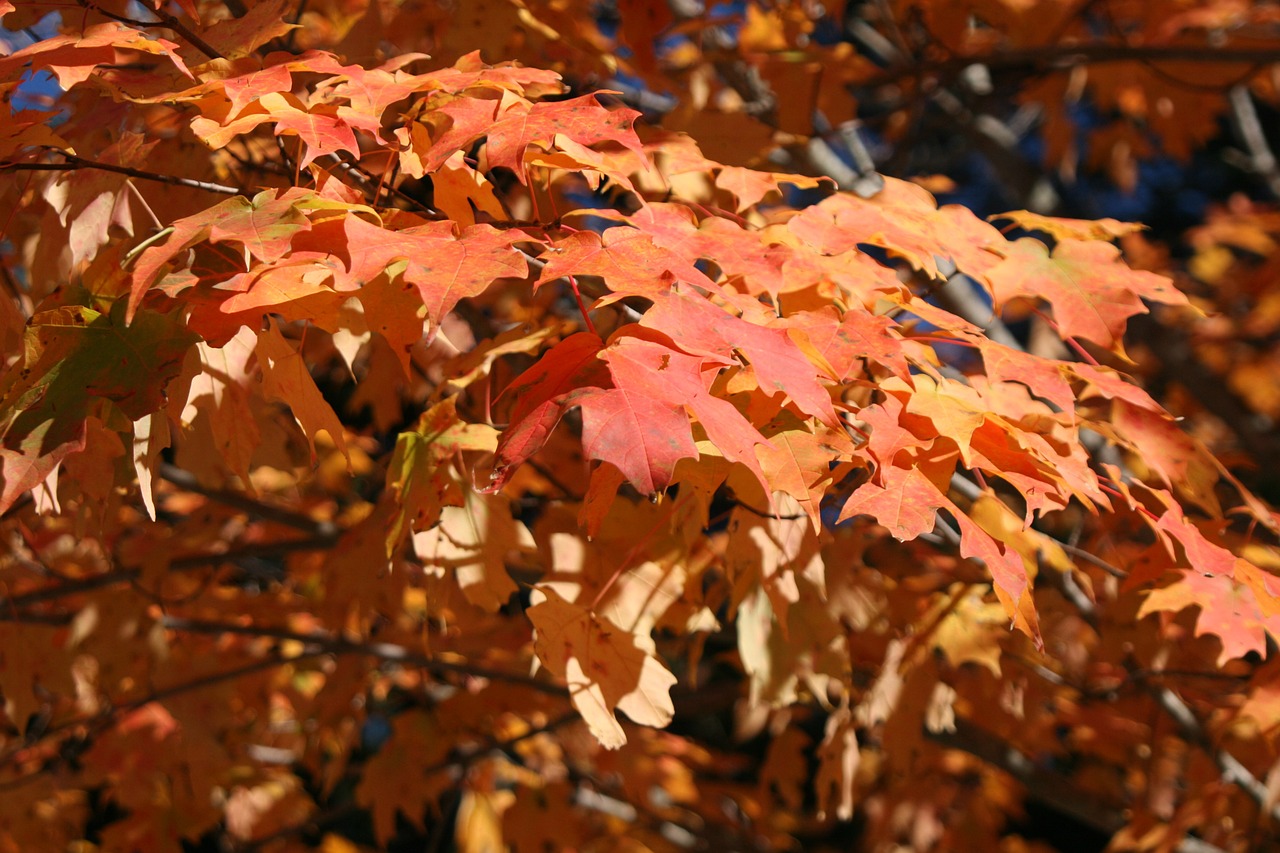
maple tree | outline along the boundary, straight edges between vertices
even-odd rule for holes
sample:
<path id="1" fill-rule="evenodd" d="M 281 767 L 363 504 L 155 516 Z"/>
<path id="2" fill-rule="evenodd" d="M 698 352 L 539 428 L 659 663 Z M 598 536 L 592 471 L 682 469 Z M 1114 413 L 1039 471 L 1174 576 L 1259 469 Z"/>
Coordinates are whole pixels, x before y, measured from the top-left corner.
<path id="1" fill-rule="evenodd" d="M 349 851 L 453 840 L 460 849 L 791 849 L 801 843 L 926 850 L 1037 850 L 1031 808 L 1063 814 L 1122 850 L 1257 850 L 1275 842 L 1280 680 L 1269 654 L 1280 626 L 1280 516 L 1273 508 L 1266 430 L 1161 378 L 1171 364 L 1189 388 L 1248 345 L 1246 363 L 1215 391 L 1250 417 L 1275 416 L 1275 210 L 1236 198 L 1192 233 L 1190 263 L 1174 264 L 1131 224 L 1012 209 L 989 220 L 935 197 L 949 181 L 887 178 L 872 168 L 858 121 L 907 153 L 899 172 L 944 171 L 928 154 L 939 116 L 1000 163 L 987 105 L 999 86 L 1040 107 L 1046 162 L 1061 173 L 1105 165 L 1120 184 L 1155 150 L 1190 157 L 1232 112 L 1253 172 L 1268 177 L 1256 109 L 1274 99 L 1275 9 L 1246 3 L 741 3 L 722 9 L 681 2 L 148 2 L 0 3 L 10 48 L 0 59 L 0 271 L 0 529 L 1 849 Z M 1084 135 L 1078 103 L 1106 117 Z M 1028 205 L 1038 182 L 1004 181 Z"/>

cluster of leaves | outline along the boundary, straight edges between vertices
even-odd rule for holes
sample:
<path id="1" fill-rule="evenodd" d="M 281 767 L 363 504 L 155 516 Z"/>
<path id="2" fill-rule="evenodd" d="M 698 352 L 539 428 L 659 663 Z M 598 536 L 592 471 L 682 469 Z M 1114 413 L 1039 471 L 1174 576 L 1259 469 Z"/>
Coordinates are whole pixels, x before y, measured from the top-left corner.
<path id="1" fill-rule="evenodd" d="M 0 1 L 5 28 L 57 30 L 0 58 L 0 93 L 15 104 L 42 74 L 58 84 L 49 110 L 11 110 L 0 130 L 4 296 L 0 301 L 0 509 L 7 550 L 0 563 L 1 845 L 46 850 L 91 838 L 101 850 L 348 849 L 452 831 L 464 849 L 614 846 L 623 836 L 647 849 L 786 847 L 859 819 L 865 843 L 968 850 L 1004 837 L 1028 796 L 1078 816 L 1126 849 L 1171 848 L 1190 832 L 1223 847 L 1264 843 L 1273 798 L 1260 780 L 1277 759 L 1274 664 L 1259 665 L 1280 622 L 1280 517 L 1127 375 L 1126 326 L 1156 303 L 1198 329 L 1199 312 L 1166 277 L 1128 266 L 1115 243 L 1137 227 L 1012 211 L 991 223 L 891 177 L 859 196 L 834 177 L 757 171 L 721 154 L 717 134 L 766 118 L 768 143 L 812 152 L 822 129 L 761 110 L 707 108 L 708 68 L 746 90 L 790 68 L 841 84 L 817 115 L 827 122 L 856 75 L 886 75 L 817 40 L 815 10 L 747 4 L 734 42 L 695 44 L 693 24 L 727 26 L 663 4 L 618 3 L 625 58 L 586 3 L 340 4 L 87 2 L 59 8 Z M 686 79 L 666 129 L 649 127 L 611 91 L 583 94 L 564 83 L 626 71 L 655 83 L 678 67 Z M 884 14 L 971 39 L 919 67 L 958 70 L 996 36 L 913 4 Z M 1033 317 L 1063 348 L 1048 356 L 957 305 L 959 287 L 1007 319 Z M 551 70 L 498 61 L 521 50 L 543 55 Z M 1014 21 L 994 21 L 1015 46 L 1038 46 Z M 778 60 L 738 67 L 753 50 Z"/>

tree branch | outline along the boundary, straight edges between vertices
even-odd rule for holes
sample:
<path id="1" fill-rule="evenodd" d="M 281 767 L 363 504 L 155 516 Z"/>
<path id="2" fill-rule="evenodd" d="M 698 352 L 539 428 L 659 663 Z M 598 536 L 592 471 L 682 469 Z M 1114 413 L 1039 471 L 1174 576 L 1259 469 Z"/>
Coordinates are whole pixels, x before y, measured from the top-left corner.
<path id="1" fill-rule="evenodd" d="M 1261 808 L 1266 808 L 1273 820 L 1280 820 L 1280 804 L 1271 804 L 1266 785 L 1250 772 L 1243 763 L 1227 750 L 1215 744 L 1203 724 L 1187 704 L 1168 687 L 1152 684 L 1148 680 L 1149 675 L 1160 675 L 1141 670 L 1133 662 L 1126 662 L 1125 668 L 1130 678 L 1142 685 L 1145 690 L 1177 725 L 1184 739 L 1198 747 L 1215 762 L 1224 782 L 1236 785 Z M 1095 605 L 1084 594 L 1069 575 L 1042 567 L 1044 574 L 1057 579 L 1066 598 L 1079 612 L 1081 617 L 1098 632 L 1100 624 Z"/>
<path id="2" fill-rule="evenodd" d="M 215 502 L 244 511 L 259 518 L 296 529 L 315 537 L 336 540 L 342 530 L 332 522 L 315 520 L 306 515 L 268 504 L 243 493 L 229 490 L 208 488 L 202 485 L 194 475 L 173 465 L 165 463 L 161 465 L 158 472 L 162 478 L 183 490 L 201 495 Z"/>
<path id="3" fill-rule="evenodd" d="M 100 589 L 104 587 L 136 581 L 142 570 L 137 567 L 127 567 L 60 583 L 0 599 L 0 621 L 7 621 L 11 615 L 16 619 L 22 608 Z M 302 551 L 328 550 L 336 543 L 338 536 L 315 536 L 304 539 L 288 540 L 266 543 L 256 543 L 227 548 L 224 552 L 189 555 L 172 559 L 168 567 L 169 572 L 184 572 L 245 558 L 277 556 Z"/>
<path id="4" fill-rule="evenodd" d="M 400 645 L 382 642 L 356 642 L 324 632 L 295 632 L 285 628 L 170 617 L 165 617 L 160 622 L 166 629 L 187 633 L 221 635 L 232 634 L 255 637 L 265 637 L 298 642 L 324 653 L 366 655 L 383 661 L 421 667 L 437 675 L 451 674 L 480 678 L 523 686 L 553 696 L 567 698 L 569 693 L 566 687 L 517 673 L 468 664 L 455 663 L 419 653 Z"/>
<path id="5" fill-rule="evenodd" d="M 157 15 L 158 20 L 149 22 L 135 19 L 113 13 L 100 7 L 95 3 L 88 0 L 79 0 L 81 5 L 115 21 L 131 26 L 147 28 L 154 27 L 162 27 L 172 30 L 211 59 L 225 58 L 222 53 L 213 47 L 174 16 L 164 11 L 163 8 L 148 10 Z"/>
<path id="6" fill-rule="evenodd" d="M 52 149 L 67 161 L 62 163 L 0 163 L 0 172 L 11 171 L 76 171 L 80 169 L 93 169 L 121 174 L 139 179 L 193 188 L 216 193 L 231 195 L 242 195 L 242 190 L 231 186 L 168 175 L 85 159 L 61 150 Z"/>
<path id="7" fill-rule="evenodd" d="M 1049 71 L 1064 71 L 1083 65 L 1096 65 L 1123 62 L 1183 62 L 1213 64 L 1265 65 L 1280 62 L 1280 49 L 1230 48 L 1184 45 L 1161 46 L 1155 45 L 1131 45 L 1115 43 L 1050 45 L 993 52 L 988 54 L 952 57 L 942 60 L 898 64 L 850 84 L 857 88 L 874 88 L 897 83 L 907 78 L 931 76 L 949 78 L 956 76 L 972 65 L 984 65 L 993 72 L 1024 70 L 1028 73 L 1041 73 Z"/>
<path id="8" fill-rule="evenodd" d="M 1228 97 L 1231 107 L 1232 124 L 1248 152 L 1247 164 L 1249 169 L 1264 180 L 1273 197 L 1280 199 L 1280 167 L 1267 139 L 1251 94 L 1247 86 L 1237 85 L 1230 90 Z"/>

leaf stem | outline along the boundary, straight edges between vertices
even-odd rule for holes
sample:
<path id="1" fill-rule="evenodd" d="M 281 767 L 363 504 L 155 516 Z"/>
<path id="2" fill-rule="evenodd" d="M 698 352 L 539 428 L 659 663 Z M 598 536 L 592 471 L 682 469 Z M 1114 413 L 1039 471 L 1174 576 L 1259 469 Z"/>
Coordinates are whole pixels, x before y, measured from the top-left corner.
<path id="1" fill-rule="evenodd" d="M 569 275 L 567 277 L 575 297 L 577 303 L 586 325 L 587 330 L 593 334 L 597 334 L 596 330 L 581 295 L 575 276 Z"/>

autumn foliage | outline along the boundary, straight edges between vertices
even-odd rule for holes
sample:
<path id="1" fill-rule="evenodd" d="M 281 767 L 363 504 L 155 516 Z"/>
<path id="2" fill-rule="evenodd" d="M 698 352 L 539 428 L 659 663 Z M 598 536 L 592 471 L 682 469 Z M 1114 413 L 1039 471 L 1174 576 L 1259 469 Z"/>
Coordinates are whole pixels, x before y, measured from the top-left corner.
<path id="1" fill-rule="evenodd" d="M 1040 171 L 1094 170 L 1131 186 L 1144 157 L 1190 157 L 1219 134 L 1219 116 L 1274 98 L 1275 8 L 1231 3 L 837 3 L 533 2 L 0 2 L 9 52 L 0 58 L 0 513 L 0 851 L 511 849 L 1046 849 L 1048 813 L 1125 850 L 1262 850 L 1277 842 L 1280 680 L 1269 654 L 1280 634 L 1280 532 L 1266 430 L 1247 418 L 1276 417 L 1278 213 L 1243 198 L 1218 206 L 1175 259 L 1130 224 L 1015 210 L 989 218 L 934 198 L 948 179 L 898 180 L 872 171 L 852 120 L 874 114 L 885 143 L 926 159 L 940 114 L 985 152 L 978 102 L 995 95 L 1042 105 Z M 1193 393 L 1198 375 L 1242 414 Z M 1187 358 L 1177 377 L 1160 379 L 1175 350 Z"/>

